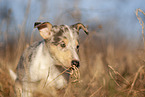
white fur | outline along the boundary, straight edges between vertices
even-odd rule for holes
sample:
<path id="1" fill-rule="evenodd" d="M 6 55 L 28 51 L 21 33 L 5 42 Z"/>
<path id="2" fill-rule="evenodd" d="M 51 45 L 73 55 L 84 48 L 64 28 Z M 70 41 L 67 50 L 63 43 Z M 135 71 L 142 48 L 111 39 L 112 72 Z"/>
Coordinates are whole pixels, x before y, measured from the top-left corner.
<path id="1" fill-rule="evenodd" d="M 42 79 L 46 81 L 47 81 L 46 86 L 48 83 L 48 87 L 49 86 L 53 86 L 59 89 L 64 87 L 65 84 L 67 84 L 67 82 L 62 75 L 60 76 L 56 79 L 55 78 L 62 72 L 59 72 L 57 68 L 54 65 L 53 59 L 51 57 L 49 53 L 47 53 L 44 55 L 42 51 L 43 51 L 44 44 L 40 44 L 40 46 L 38 50 L 35 58 L 30 68 L 30 76 L 33 83 L 34 80 L 34 82 Z M 54 79 L 58 81 L 56 81 L 51 82 L 53 80 Z M 51 83 L 51 85 L 50 83 L 49 85 L 50 81 Z M 48 75 L 48 79 L 47 77 Z"/>
<path id="2" fill-rule="evenodd" d="M 72 32 L 68 26 L 69 25 L 64 25 L 68 28 L 71 38 L 74 39 L 73 33 Z"/>
<path id="3" fill-rule="evenodd" d="M 65 25 L 68 29 L 69 30 L 70 38 L 70 42 L 69 47 L 70 45 L 69 49 L 71 49 L 72 55 L 74 56 L 72 56 L 74 59 L 79 61 L 79 57 L 76 51 L 76 43 L 75 45 L 76 41 L 76 35 L 72 35 L 77 33 L 73 33 L 67 25 Z"/>

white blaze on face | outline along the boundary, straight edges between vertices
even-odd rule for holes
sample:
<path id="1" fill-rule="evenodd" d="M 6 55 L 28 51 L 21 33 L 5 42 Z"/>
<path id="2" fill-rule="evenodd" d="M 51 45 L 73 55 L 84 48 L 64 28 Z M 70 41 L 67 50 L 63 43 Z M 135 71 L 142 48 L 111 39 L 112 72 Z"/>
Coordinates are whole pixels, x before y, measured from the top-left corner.
<path id="1" fill-rule="evenodd" d="M 76 45 L 77 37 L 78 37 L 77 33 L 73 33 L 71 29 L 66 25 L 67 29 L 68 27 L 69 33 L 68 31 L 69 37 L 68 38 L 69 42 L 68 45 L 68 49 L 70 49 L 72 53 L 72 59 L 74 60 L 78 60 L 79 62 L 79 57 L 76 50 L 77 43 Z"/>

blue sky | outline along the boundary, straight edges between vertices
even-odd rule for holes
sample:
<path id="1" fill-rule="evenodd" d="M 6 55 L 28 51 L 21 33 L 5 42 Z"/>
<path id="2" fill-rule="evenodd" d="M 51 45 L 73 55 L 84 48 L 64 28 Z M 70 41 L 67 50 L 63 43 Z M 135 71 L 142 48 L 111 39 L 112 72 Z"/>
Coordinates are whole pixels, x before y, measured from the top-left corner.
<path id="1" fill-rule="evenodd" d="M 139 8 L 145 11 L 145 0 L 31 0 L 31 4 L 29 16 L 27 23 L 28 23 L 28 27 L 32 28 L 35 21 L 48 21 L 54 24 L 56 23 L 61 24 L 65 23 L 66 24 L 71 24 L 78 21 L 69 21 L 69 18 L 72 18 L 68 15 L 71 13 L 76 11 L 76 9 L 80 9 L 81 11 L 81 17 L 82 19 L 78 22 L 82 22 L 86 24 L 90 24 L 90 23 L 95 24 L 105 24 L 107 20 L 108 21 L 115 23 L 113 28 L 121 29 L 123 31 L 121 32 L 130 33 L 137 33 L 137 31 L 141 31 L 141 26 L 140 26 L 136 17 L 135 14 L 136 9 Z M 11 8 L 16 21 L 16 25 L 21 25 L 24 19 L 25 10 L 27 6 L 27 4 L 29 0 L 0 0 L 0 6 L 4 4 Z M 41 9 L 46 9 L 42 15 L 40 18 L 40 13 Z M 44 3 L 41 2 L 44 1 Z"/>

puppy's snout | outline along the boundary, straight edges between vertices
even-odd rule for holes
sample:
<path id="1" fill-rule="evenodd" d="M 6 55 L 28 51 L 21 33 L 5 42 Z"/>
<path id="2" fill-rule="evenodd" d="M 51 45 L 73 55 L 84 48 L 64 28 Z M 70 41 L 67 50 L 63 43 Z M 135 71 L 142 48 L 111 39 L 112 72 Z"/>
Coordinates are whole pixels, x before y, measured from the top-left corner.
<path id="1" fill-rule="evenodd" d="M 73 66 L 74 64 L 77 68 L 78 67 L 80 66 L 79 61 L 75 60 L 72 60 L 71 65 Z"/>

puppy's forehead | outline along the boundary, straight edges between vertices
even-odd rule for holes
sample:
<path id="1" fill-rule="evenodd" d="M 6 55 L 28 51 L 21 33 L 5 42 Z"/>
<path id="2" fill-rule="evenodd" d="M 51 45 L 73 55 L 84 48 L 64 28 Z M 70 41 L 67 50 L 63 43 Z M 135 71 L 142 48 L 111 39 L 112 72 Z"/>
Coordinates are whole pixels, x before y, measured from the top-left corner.
<path id="1" fill-rule="evenodd" d="M 73 26 L 63 25 L 54 25 L 52 28 L 52 32 L 53 30 L 55 34 L 56 33 L 60 31 L 63 31 L 65 33 L 70 31 L 68 30 L 72 30 L 74 33 L 76 30 Z"/>
<path id="2" fill-rule="evenodd" d="M 58 43 L 59 45 L 59 41 L 60 41 L 64 38 L 69 39 L 74 38 L 72 39 L 77 39 L 77 35 L 78 37 L 76 29 L 74 27 L 66 25 L 55 25 L 53 26 L 51 31 L 53 32 L 53 36 L 52 40 L 53 38 L 53 43 L 57 45 Z"/>

